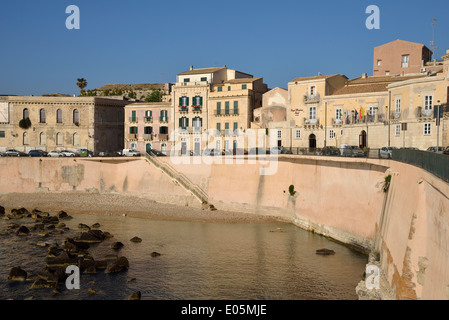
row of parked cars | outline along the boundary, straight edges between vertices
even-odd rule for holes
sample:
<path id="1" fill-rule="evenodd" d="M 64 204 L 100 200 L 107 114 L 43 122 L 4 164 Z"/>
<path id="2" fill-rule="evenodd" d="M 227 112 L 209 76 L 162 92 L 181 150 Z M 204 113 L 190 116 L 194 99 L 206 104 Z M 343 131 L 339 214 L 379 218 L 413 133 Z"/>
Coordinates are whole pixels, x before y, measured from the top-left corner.
<path id="1" fill-rule="evenodd" d="M 48 152 L 41 150 L 31 150 L 27 153 L 13 149 L 7 149 L 4 153 L 0 153 L 0 156 L 13 157 L 70 157 L 85 156 L 92 157 L 93 153 L 84 149 L 80 150 L 80 152 L 75 152 L 68 150 L 55 150 Z"/>

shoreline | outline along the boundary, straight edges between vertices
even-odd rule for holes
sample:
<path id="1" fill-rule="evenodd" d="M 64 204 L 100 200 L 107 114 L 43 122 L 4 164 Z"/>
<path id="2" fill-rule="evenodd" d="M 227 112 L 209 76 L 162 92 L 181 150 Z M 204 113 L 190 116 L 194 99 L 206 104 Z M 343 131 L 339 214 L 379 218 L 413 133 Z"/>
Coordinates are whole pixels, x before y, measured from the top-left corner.
<path id="1" fill-rule="evenodd" d="M 131 195 L 91 193 L 76 193 L 72 192 L 62 193 L 52 193 L 45 192 L 41 193 L 12 193 L 0 194 L 0 206 L 4 207 L 6 212 L 10 212 L 10 209 L 24 207 L 30 211 L 36 208 L 42 211 L 46 211 L 50 213 L 56 213 L 63 210 L 70 214 L 85 214 L 98 215 L 121 216 L 125 215 L 129 217 L 158 220 L 187 221 L 224 223 L 290 223 L 273 216 L 269 216 L 221 210 L 211 210 L 188 206 L 161 203 L 147 198 Z"/>

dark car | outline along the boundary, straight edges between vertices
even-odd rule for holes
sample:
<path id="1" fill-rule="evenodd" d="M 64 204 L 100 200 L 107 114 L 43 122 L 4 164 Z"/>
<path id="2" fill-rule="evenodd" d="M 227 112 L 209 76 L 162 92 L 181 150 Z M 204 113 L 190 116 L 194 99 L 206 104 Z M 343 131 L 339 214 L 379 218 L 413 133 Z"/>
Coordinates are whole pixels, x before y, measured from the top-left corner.
<path id="1" fill-rule="evenodd" d="M 267 154 L 267 150 L 265 148 L 261 148 L 255 147 L 257 148 L 251 148 L 248 152 L 249 155 L 263 154 Z"/>
<path id="2" fill-rule="evenodd" d="M 218 156 L 223 154 L 222 151 L 221 151 L 217 149 L 210 149 L 206 148 L 203 153 L 203 155 L 210 156 Z"/>
<path id="3" fill-rule="evenodd" d="M 160 151 L 153 149 L 152 149 L 148 152 L 158 157 L 160 157 L 167 156 L 165 154 Z"/>
<path id="4" fill-rule="evenodd" d="M 45 157 L 47 156 L 47 152 L 46 152 L 42 150 L 30 150 L 28 154 L 29 156 L 34 157 Z"/>
<path id="5" fill-rule="evenodd" d="M 23 152 L 13 149 L 8 149 L 5 153 L 6 156 L 20 157 L 29 156 L 29 155 Z"/>
<path id="6" fill-rule="evenodd" d="M 449 146 L 447 147 L 446 148 L 443 152 L 444 155 L 449 155 Z"/>
<path id="7" fill-rule="evenodd" d="M 321 153 L 321 155 L 332 156 L 340 156 L 340 149 L 331 146 L 327 146 L 327 147 L 322 148 Z"/>

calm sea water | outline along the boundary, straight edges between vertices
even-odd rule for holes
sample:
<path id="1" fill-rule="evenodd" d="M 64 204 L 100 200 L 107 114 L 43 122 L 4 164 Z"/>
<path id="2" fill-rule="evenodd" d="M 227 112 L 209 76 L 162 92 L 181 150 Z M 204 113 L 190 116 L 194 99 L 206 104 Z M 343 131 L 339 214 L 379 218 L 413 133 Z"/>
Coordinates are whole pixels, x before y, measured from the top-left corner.
<path id="1" fill-rule="evenodd" d="M 54 235 L 44 240 L 50 242 L 57 241 L 60 245 L 65 237 L 73 237 L 81 231 L 78 227 L 79 222 L 89 225 L 100 223 L 100 230 L 109 232 L 115 236 L 91 247 L 89 251 L 95 260 L 103 260 L 108 253 L 127 257 L 130 263 L 129 271 L 113 275 L 101 271 L 96 275 L 82 275 L 79 290 L 68 290 L 61 286 L 61 293 L 55 295 L 51 289 L 31 289 L 32 282 L 9 283 L 7 279 L 10 269 L 15 266 L 20 266 L 31 275 L 45 267 L 47 248 L 36 246 L 36 242 L 43 240 L 35 231 L 25 237 L 19 237 L 13 233 L 0 235 L 0 299 L 93 299 L 127 299 L 132 292 L 141 291 L 142 299 L 255 300 L 277 300 L 356 299 L 355 288 L 363 273 L 368 257 L 320 236 L 283 223 L 258 223 L 254 224 L 182 222 L 176 221 L 159 221 L 125 217 L 116 217 L 97 215 L 73 215 L 74 219 L 63 221 L 71 230 L 62 235 Z M 13 223 L 34 226 L 34 221 L 30 218 L 18 220 L 0 220 L 0 228 L 2 232 L 8 224 Z M 332 248 L 337 254 L 330 256 L 315 255 L 315 249 Z M 125 245 L 118 253 L 109 247 L 115 241 L 120 241 Z M 134 243 L 128 240 L 135 236 L 142 238 L 142 243 Z M 284 232 L 269 232 L 280 227 Z M 150 256 L 155 251 L 162 255 L 157 257 Z M 96 294 L 89 293 L 89 289 L 96 289 Z"/>

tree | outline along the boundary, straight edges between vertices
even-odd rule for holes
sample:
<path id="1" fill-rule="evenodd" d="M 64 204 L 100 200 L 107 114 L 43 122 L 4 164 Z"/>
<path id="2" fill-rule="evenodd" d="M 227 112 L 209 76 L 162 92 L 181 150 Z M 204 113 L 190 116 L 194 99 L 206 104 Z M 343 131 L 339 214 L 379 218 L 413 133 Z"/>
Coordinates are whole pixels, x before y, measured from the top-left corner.
<path id="1" fill-rule="evenodd" d="M 87 85 L 87 83 L 86 79 L 82 78 L 78 78 L 77 81 L 77 85 L 80 89 L 80 93 L 82 94 L 84 93 L 84 89 Z"/>
<path id="2" fill-rule="evenodd" d="M 162 102 L 162 98 L 164 94 L 161 90 L 156 90 L 152 92 L 145 98 L 146 103 L 147 102 Z"/>

